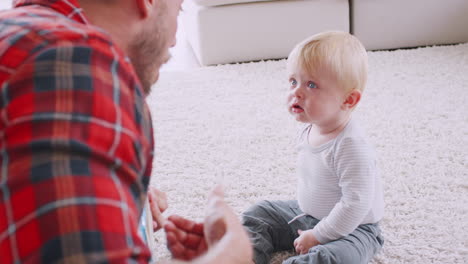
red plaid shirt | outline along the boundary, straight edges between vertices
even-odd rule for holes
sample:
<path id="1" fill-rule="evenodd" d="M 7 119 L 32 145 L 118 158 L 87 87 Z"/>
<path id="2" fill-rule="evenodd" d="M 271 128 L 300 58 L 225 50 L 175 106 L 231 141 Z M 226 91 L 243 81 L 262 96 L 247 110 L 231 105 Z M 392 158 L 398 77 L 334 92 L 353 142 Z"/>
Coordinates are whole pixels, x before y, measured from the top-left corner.
<path id="1" fill-rule="evenodd" d="M 153 143 L 151 121 L 141 85 L 128 59 L 103 31 L 90 25 L 78 5 L 77 0 L 17 0 L 13 9 L 0 12 L 0 263 L 147 263 L 151 254 L 138 233 L 138 224 L 149 181 L 153 152 Z"/>

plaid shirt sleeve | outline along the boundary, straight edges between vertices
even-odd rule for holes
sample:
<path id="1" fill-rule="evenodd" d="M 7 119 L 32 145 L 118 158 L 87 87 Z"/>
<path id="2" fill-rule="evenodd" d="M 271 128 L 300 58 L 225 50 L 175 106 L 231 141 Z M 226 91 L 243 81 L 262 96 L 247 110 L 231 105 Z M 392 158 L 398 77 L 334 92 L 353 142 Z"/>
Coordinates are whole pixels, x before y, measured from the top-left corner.
<path id="1" fill-rule="evenodd" d="M 41 49 L 15 70 L 1 88 L 0 101 L 1 114 L 0 119 L 0 263 L 147 263 L 150 258 L 150 252 L 138 233 L 138 224 L 149 179 L 153 147 L 150 117 L 140 85 L 130 65 L 113 45 L 100 39 L 87 40 L 82 43 L 70 41 L 59 42 Z"/>

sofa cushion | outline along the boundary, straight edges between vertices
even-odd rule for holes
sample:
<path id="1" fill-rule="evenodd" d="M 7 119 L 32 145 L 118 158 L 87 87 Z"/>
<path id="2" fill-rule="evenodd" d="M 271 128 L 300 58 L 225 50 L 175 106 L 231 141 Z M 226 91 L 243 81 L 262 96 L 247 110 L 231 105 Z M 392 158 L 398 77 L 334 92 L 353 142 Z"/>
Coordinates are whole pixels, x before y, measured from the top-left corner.
<path id="1" fill-rule="evenodd" d="M 217 6 L 233 4 L 237 4 L 253 2 L 273 1 L 279 1 L 277 0 L 190 0 L 188 1 L 192 1 L 196 4 L 202 6 Z"/>

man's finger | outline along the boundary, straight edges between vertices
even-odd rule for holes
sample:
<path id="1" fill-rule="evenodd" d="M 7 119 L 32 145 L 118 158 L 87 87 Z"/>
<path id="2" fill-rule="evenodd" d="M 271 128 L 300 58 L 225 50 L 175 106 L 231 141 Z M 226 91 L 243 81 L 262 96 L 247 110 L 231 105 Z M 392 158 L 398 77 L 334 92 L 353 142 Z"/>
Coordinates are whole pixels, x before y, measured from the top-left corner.
<path id="1" fill-rule="evenodd" d="M 188 248 L 193 249 L 197 249 L 199 246 L 201 242 L 204 238 L 202 236 L 198 235 L 191 234 L 187 234 L 187 235 L 185 239 L 187 240 L 183 241 L 182 241 Z"/>
<path id="2" fill-rule="evenodd" d="M 166 193 L 159 190 L 155 188 L 154 189 L 154 193 L 157 197 L 158 198 L 157 200 L 158 206 L 161 212 L 164 212 L 168 207 L 168 205 Z"/>
<path id="3" fill-rule="evenodd" d="M 203 250 L 207 247 L 193 248 L 188 248 L 178 240 L 175 234 L 170 232 L 171 233 L 167 233 L 167 241 L 168 247 L 174 259 L 190 260 L 198 256 L 200 251 L 201 252 L 205 252 L 199 250 Z"/>
<path id="4" fill-rule="evenodd" d="M 169 249 L 171 253 L 173 258 L 178 259 L 185 259 L 185 248 L 179 243 L 172 245 L 171 246 Z"/>
<path id="5" fill-rule="evenodd" d="M 208 244 L 212 245 L 213 244 L 219 241 L 225 235 L 227 227 L 224 219 L 220 217 L 216 218 L 218 219 L 212 219 L 208 221 L 210 221 L 209 228 L 207 228 L 207 232 L 206 237 Z"/>
<path id="6" fill-rule="evenodd" d="M 218 184 L 213 188 L 212 193 L 212 195 L 218 195 L 216 196 L 224 197 L 224 189 L 223 185 L 219 184 Z"/>
<path id="7" fill-rule="evenodd" d="M 205 241 L 203 239 L 199 245 L 198 249 L 196 250 L 199 252 L 206 252 L 208 249 L 208 247 Z"/>
<path id="8" fill-rule="evenodd" d="M 162 214 L 157 202 L 154 201 L 156 201 L 156 197 L 154 197 L 154 193 L 150 192 L 149 195 L 150 208 L 152 215 L 154 221 L 156 221 L 158 227 L 161 227 L 165 225 L 166 219 Z"/>
<path id="9" fill-rule="evenodd" d="M 167 242 L 167 246 L 173 257 L 173 258 L 186 260 L 187 258 L 187 252 L 191 249 L 187 249 L 178 239 L 175 233 L 169 232 L 167 232 L 166 235 Z"/>
<path id="10" fill-rule="evenodd" d="M 175 245 L 178 241 L 175 234 L 173 232 L 167 231 L 166 232 L 166 238 L 168 246 L 170 246 Z"/>
<path id="11" fill-rule="evenodd" d="M 197 223 L 193 221 L 184 218 L 177 215 L 170 215 L 168 219 L 178 228 L 188 232 L 197 234 L 202 235 L 203 235 L 203 223 Z"/>
<path id="12" fill-rule="evenodd" d="M 186 247 L 191 249 L 195 249 L 199 248 L 200 245 L 204 239 L 203 235 L 192 233 L 188 233 L 184 231 L 177 228 L 173 223 L 169 221 L 164 227 L 167 234 L 171 234 L 171 235 L 175 236 L 175 240 L 179 241 L 181 243 Z"/>
<path id="13" fill-rule="evenodd" d="M 158 204 L 157 205 L 161 213 L 165 211 L 168 207 L 167 196 L 165 192 L 163 192 L 152 186 L 150 186 L 149 189 L 148 193 L 150 197 L 151 198 L 155 201 L 152 201 Z"/>
<path id="14" fill-rule="evenodd" d="M 197 252 L 193 250 L 188 250 L 186 253 L 186 260 L 190 260 L 196 257 L 197 257 Z"/>
<path id="15" fill-rule="evenodd" d="M 183 242 L 185 241 L 187 237 L 187 233 L 184 231 L 180 229 L 176 228 L 174 231 L 174 233 L 176 236 L 178 240 L 178 241 Z"/>

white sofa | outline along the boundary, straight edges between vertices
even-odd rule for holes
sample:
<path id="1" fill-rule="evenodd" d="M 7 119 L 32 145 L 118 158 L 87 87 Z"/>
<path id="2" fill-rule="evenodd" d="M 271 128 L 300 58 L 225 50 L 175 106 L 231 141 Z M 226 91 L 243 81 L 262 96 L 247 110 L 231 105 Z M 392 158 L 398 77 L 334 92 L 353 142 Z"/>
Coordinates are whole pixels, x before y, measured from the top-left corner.
<path id="1" fill-rule="evenodd" d="M 284 58 L 295 44 L 313 33 L 331 29 L 349 31 L 349 15 L 348 0 L 278 0 L 274 1 L 250 0 L 186 0 L 184 4 L 184 10 L 182 20 L 184 24 L 188 39 L 201 65 L 219 64 L 267 59 Z"/>
<path id="2" fill-rule="evenodd" d="M 468 42 L 468 0 L 273 0 L 185 0 L 182 18 L 187 34 L 187 38 L 195 54 L 201 65 L 208 65 L 285 58 L 296 43 L 311 35 L 327 30 L 338 30 L 350 32 L 357 36 L 369 50 L 402 48 L 419 46 Z"/>
<path id="3" fill-rule="evenodd" d="M 368 50 L 390 49 L 445 44 L 451 44 L 468 42 L 468 0 L 351 0 L 352 33 L 360 39 Z"/>

